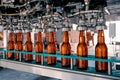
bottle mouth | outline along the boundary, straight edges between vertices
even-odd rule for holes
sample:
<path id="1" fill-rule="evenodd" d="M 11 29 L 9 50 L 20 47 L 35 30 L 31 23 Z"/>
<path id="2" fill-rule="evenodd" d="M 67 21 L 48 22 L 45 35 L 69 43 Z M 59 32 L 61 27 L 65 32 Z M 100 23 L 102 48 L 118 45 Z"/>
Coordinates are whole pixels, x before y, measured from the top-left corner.
<path id="1" fill-rule="evenodd" d="M 8 30 L 8 33 L 14 32 L 12 30 Z"/>
<path id="2" fill-rule="evenodd" d="M 98 26 L 97 25 L 96 30 L 103 30 L 104 28 L 104 26 Z"/>
<path id="3" fill-rule="evenodd" d="M 82 30 L 86 30 L 88 28 L 84 27 L 77 27 L 77 30 L 80 30 L 78 31 Z"/>
<path id="4" fill-rule="evenodd" d="M 65 27 L 61 29 L 63 30 L 61 31 L 70 31 L 71 29 L 67 27 Z"/>
<path id="5" fill-rule="evenodd" d="M 16 33 L 23 32 L 20 30 L 16 30 Z"/>
<path id="6" fill-rule="evenodd" d="M 29 29 L 25 30 L 25 32 L 31 32 L 31 30 L 27 30 Z"/>
<path id="7" fill-rule="evenodd" d="M 36 29 L 35 31 L 38 32 L 42 32 L 44 30 L 40 29 Z"/>
<path id="8" fill-rule="evenodd" d="M 54 32 L 56 30 L 54 28 L 50 28 L 46 30 L 49 32 Z"/>

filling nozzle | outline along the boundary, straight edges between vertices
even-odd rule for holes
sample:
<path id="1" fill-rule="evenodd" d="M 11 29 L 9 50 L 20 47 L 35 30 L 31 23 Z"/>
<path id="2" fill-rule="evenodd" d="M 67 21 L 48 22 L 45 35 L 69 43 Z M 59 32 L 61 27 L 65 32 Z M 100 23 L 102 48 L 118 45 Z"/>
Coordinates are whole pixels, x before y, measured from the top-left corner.
<path id="1" fill-rule="evenodd" d="M 62 30 L 63 31 L 71 31 L 71 28 L 73 28 L 68 25 L 67 26 L 63 25 Z"/>
<path id="2" fill-rule="evenodd" d="M 49 26 L 48 25 L 47 31 L 50 32 L 55 32 L 55 27 Z"/>
<path id="3" fill-rule="evenodd" d="M 42 25 L 36 25 L 35 30 L 35 32 L 43 32 L 43 30 Z"/>
<path id="4" fill-rule="evenodd" d="M 85 10 L 88 11 L 89 9 L 90 0 L 84 0 L 85 6 L 86 6 Z"/>
<path id="5" fill-rule="evenodd" d="M 81 31 L 79 30 L 87 30 L 87 28 L 85 27 L 78 26 L 77 29 L 77 30 Z"/>
<path id="6" fill-rule="evenodd" d="M 105 25 L 104 20 L 102 17 L 100 17 L 97 22 L 96 30 L 97 28 L 97 30 L 104 29 Z"/>

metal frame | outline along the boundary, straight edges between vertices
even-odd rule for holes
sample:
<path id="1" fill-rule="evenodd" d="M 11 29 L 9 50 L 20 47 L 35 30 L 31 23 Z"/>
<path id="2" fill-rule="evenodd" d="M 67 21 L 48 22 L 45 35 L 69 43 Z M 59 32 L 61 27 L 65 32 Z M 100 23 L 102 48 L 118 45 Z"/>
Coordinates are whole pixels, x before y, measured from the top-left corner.
<path id="1" fill-rule="evenodd" d="M 114 79 L 119 80 L 120 78 L 120 77 L 115 77 L 107 75 L 103 75 L 92 73 L 83 72 L 70 70 L 64 69 L 55 68 L 41 65 L 38 65 L 26 63 L 14 61 L 2 59 L 0 61 L 1 68 L 2 67 L 18 70 L 21 71 L 23 71 L 36 74 L 46 76 L 60 79 L 65 80 L 74 80 L 72 79 L 76 80 L 80 80 L 78 79 L 84 80 L 88 79 L 91 80 L 95 80 L 93 79 L 98 80 L 107 80 Z"/>

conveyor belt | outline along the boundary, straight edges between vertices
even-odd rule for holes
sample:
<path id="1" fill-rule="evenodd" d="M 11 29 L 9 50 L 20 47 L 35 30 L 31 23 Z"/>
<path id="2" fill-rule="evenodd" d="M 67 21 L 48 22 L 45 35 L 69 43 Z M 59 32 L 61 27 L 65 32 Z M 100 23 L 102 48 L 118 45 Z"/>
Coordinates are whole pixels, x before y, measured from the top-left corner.
<path id="1" fill-rule="evenodd" d="M 115 79 L 119 80 L 120 78 L 120 77 L 115 77 L 107 75 L 104 75 L 92 73 L 77 71 L 70 70 L 57 68 L 53 67 L 38 65 L 28 63 L 20 62 L 9 60 L 1 59 L 0 61 L 0 65 L 3 67 L 17 70 L 22 71 L 28 72 L 40 75 L 45 76 L 51 77 L 64 80 L 77 80 L 79 79 L 84 80 L 88 79 L 91 80 L 95 80 L 93 79 L 98 80 L 105 80 L 109 79 L 107 80 Z"/>

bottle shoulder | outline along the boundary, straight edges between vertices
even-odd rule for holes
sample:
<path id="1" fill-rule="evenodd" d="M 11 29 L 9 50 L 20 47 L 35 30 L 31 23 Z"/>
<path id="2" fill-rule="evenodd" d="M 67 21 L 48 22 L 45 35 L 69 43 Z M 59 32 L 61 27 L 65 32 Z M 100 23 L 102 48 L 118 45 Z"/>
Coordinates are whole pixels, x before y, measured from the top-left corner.
<path id="1" fill-rule="evenodd" d="M 25 44 L 32 44 L 32 41 L 26 41 Z"/>
<path id="2" fill-rule="evenodd" d="M 8 41 L 8 45 L 9 43 L 13 43 L 14 45 L 14 41 Z"/>
<path id="3" fill-rule="evenodd" d="M 55 45 L 55 42 L 48 42 L 48 45 Z"/>
<path id="4" fill-rule="evenodd" d="M 70 47 L 70 43 L 69 42 L 65 43 L 67 42 L 63 42 L 62 45 L 69 45 Z"/>
<path id="5" fill-rule="evenodd" d="M 107 48 L 107 45 L 104 43 L 97 43 L 96 47 L 102 47 Z"/>
<path id="6" fill-rule="evenodd" d="M 39 47 L 43 47 L 43 43 L 39 42 L 36 42 L 34 46 L 36 47 L 39 46 Z"/>
<path id="7" fill-rule="evenodd" d="M 86 46 L 87 48 L 87 44 L 85 43 L 78 43 L 78 46 Z"/>
<path id="8" fill-rule="evenodd" d="M 70 43 L 62 43 L 61 48 L 64 48 L 69 49 L 67 48 L 71 49 L 71 47 Z"/>
<path id="9" fill-rule="evenodd" d="M 41 44 L 42 46 L 43 42 L 39 41 L 36 41 L 35 44 L 38 45 L 36 44 Z"/>

